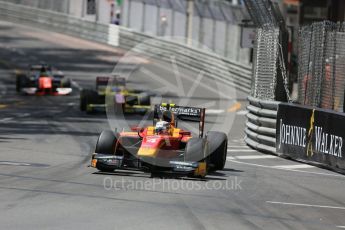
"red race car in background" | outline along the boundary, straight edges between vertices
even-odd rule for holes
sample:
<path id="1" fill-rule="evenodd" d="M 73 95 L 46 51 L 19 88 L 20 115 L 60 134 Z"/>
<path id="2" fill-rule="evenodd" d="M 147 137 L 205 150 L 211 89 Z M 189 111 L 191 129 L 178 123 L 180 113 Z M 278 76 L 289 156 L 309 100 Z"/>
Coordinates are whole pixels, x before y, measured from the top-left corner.
<path id="1" fill-rule="evenodd" d="M 221 170 L 224 168 L 226 160 L 228 139 L 226 134 L 222 132 L 209 131 L 205 137 L 204 132 L 205 108 L 199 108 L 177 106 L 173 104 L 162 104 L 160 105 L 155 105 L 153 126 L 143 127 L 135 127 L 128 131 L 117 132 L 107 131 L 103 131 L 100 135 L 91 162 L 91 166 L 101 171 L 113 171 L 117 169 L 138 169 L 152 173 L 165 172 L 189 176 L 204 177 L 210 171 Z M 199 124 L 199 135 L 193 136 L 191 132 L 178 127 L 178 120 L 196 122 Z"/>
<path id="2" fill-rule="evenodd" d="M 48 65 L 44 64 L 37 65 L 30 65 L 28 72 L 24 74 L 20 73 L 16 75 L 16 91 L 19 93 L 23 93 L 29 95 L 69 95 L 72 91 L 71 84 L 70 80 L 65 78 L 63 73 L 52 67 Z"/>

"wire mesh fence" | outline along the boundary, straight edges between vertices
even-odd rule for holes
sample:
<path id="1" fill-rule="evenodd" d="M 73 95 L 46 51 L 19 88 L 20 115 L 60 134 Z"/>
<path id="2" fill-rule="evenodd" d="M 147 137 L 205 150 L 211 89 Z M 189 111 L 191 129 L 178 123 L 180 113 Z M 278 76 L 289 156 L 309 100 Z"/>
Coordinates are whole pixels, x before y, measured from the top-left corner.
<path id="1" fill-rule="evenodd" d="M 273 26 L 279 26 L 283 22 L 283 18 L 279 9 L 278 3 L 274 3 L 269 0 L 244 0 L 245 4 L 250 15 L 254 23 L 257 27 L 261 27 L 265 25 L 269 24 Z"/>
<path id="2" fill-rule="evenodd" d="M 285 69 L 286 63 L 286 33 L 285 24 L 277 4 L 267 0 L 245 0 L 245 4 L 253 22 L 258 29 L 257 30 L 256 42 L 254 47 L 253 76 L 251 91 L 251 96 L 264 100 L 278 100 L 282 101 L 286 100 L 288 93 L 285 89 L 289 88 L 283 86 L 287 82 Z"/>
<path id="3" fill-rule="evenodd" d="M 277 80 L 276 82 L 277 68 L 278 47 L 279 35 L 279 29 L 268 25 L 257 29 L 257 43 L 255 49 L 254 67 L 252 84 L 252 88 L 251 95 L 257 98 L 268 100 L 271 100 L 275 98 L 275 91 Z"/>
<path id="4" fill-rule="evenodd" d="M 301 104 L 306 105 L 339 111 L 343 111 L 344 103 L 345 77 L 345 23 L 335 23 L 327 21 L 323 22 L 318 22 L 311 25 L 302 27 L 299 33 L 299 68 L 298 73 L 299 93 L 298 102 Z"/>

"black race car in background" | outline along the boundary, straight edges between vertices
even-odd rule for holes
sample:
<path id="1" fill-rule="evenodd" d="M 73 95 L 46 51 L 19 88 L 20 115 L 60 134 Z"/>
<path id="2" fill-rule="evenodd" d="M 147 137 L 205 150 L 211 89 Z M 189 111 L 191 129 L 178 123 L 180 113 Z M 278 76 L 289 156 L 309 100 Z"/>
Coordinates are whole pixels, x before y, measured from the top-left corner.
<path id="1" fill-rule="evenodd" d="M 95 89 L 83 89 L 80 94 L 80 110 L 88 113 L 97 112 L 106 112 L 106 103 L 105 101 L 107 96 L 112 96 L 114 105 L 116 111 L 120 111 L 126 113 L 144 113 L 151 110 L 151 97 L 153 94 L 140 90 L 127 89 L 126 84 L 126 79 L 115 75 L 109 76 L 100 76 L 96 78 L 96 85 Z"/>
<path id="2" fill-rule="evenodd" d="M 25 73 L 16 73 L 16 91 L 19 93 L 23 93 L 29 95 L 67 95 L 72 92 L 71 83 L 70 79 L 65 79 L 63 72 L 59 71 L 55 68 L 51 66 L 44 64 L 40 64 L 34 65 L 29 66 L 29 70 Z"/>

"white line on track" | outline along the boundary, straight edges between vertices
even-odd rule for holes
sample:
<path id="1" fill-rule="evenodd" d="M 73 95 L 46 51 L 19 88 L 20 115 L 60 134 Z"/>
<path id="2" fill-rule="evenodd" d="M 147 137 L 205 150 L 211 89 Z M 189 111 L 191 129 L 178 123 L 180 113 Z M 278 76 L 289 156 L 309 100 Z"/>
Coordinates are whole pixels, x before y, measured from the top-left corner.
<path id="1" fill-rule="evenodd" d="M 29 59 L 33 60 L 37 60 L 38 59 L 34 56 L 29 56 Z"/>
<path id="2" fill-rule="evenodd" d="M 246 160 L 246 159 L 250 160 L 255 159 L 273 159 L 278 158 L 277 156 L 267 155 L 249 155 L 247 156 L 235 156 L 236 159 Z"/>
<path id="3" fill-rule="evenodd" d="M 345 229 L 345 226 L 337 226 L 337 228 L 340 228 Z"/>
<path id="4" fill-rule="evenodd" d="M 240 111 L 239 111 L 235 114 L 240 115 L 245 115 L 249 112 L 246 110 L 242 110 Z"/>
<path id="5" fill-rule="evenodd" d="M 17 50 L 17 53 L 23 56 L 26 56 L 26 52 L 25 52 L 22 50 Z"/>
<path id="6" fill-rule="evenodd" d="M 251 149 L 247 148 L 249 149 L 228 149 L 227 152 L 258 152 L 255 150 Z"/>
<path id="7" fill-rule="evenodd" d="M 22 113 L 24 114 L 20 114 L 16 116 L 22 118 L 31 116 L 31 114 L 29 113 Z"/>
<path id="8" fill-rule="evenodd" d="M 0 122 L 6 122 L 9 121 L 14 119 L 12 118 L 3 118 L 5 119 L 1 119 Z"/>
<path id="9" fill-rule="evenodd" d="M 71 82 L 72 86 L 76 88 L 80 91 L 82 90 L 82 88 L 76 81 L 72 80 Z"/>
<path id="10" fill-rule="evenodd" d="M 345 207 L 335 206 L 316 205 L 309 204 L 297 203 L 278 202 L 276 201 L 266 201 L 266 203 L 275 204 L 286 205 L 295 206 L 308 207 L 321 208 L 336 209 L 345 210 Z"/>
<path id="11" fill-rule="evenodd" d="M 230 145 L 229 144 L 228 149 L 232 150 L 230 149 L 237 148 L 248 148 L 246 149 L 250 148 L 246 145 Z"/>
<path id="12" fill-rule="evenodd" d="M 221 110 L 211 109 L 206 109 L 206 114 L 220 114 L 225 112 L 225 110 Z"/>
<path id="13" fill-rule="evenodd" d="M 314 168 L 314 166 L 305 164 L 298 164 L 296 165 L 280 165 L 274 166 L 272 167 L 277 168 L 292 169 L 301 169 L 310 168 Z"/>
<path id="14" fill-rule="evenodd" d="M 5 165 L 20 166 L 29 166 L 31 165 L 26 163 L 22 163 L 8 162 L 0 162 L 0 165 Z"/>
<path id="15" fill-rule="evenodd" d="M 263 165 L 252 163 L 245 162 L 239 161 L 238 162 L 235 158 L 231 159 L 230 160 L 227 156 L 227 161 L 228 161 L 239 164 L 247 165 L 257 167 L 272 169 L 288 171 L 301 173 L 317 175 L 327 176 L 338 177 L 345 178 L 345 176 L 344 175 L 333 173 L 335 174 L 328 173 L 314 172 L 306 171 L 295 169 L 277 168 L 275 168 L 271 166 Z"/>

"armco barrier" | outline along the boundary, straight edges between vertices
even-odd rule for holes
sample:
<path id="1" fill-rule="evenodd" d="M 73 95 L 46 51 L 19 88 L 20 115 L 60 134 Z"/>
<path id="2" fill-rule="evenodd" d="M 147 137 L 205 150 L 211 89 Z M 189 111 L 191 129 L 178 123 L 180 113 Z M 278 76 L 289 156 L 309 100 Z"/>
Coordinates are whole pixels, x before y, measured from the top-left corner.
<path id="1" fill-rule="evenodd" d="M 279 102 L 275 101 L 265 101 L 249 96 L 248 98 L 249 104 L 247 107 L 248 112 L 247 115 L 248 120 L 247 120 L 245 132 L 245 142 L 251 147 L 256 149 L 274 154 L 276 154 L 276 123 L 277 113 Z"/>
<path id="2" fill-rule="evenodd" d="M 184 44 L 175 42 L 162 38 L 155 37 L 133 31 L 126 28 L 113 25 L 109 25 L 88 21 L 60 13 L 30 7 L 6 2 L 0 1 L 0 20 L 4 20 L 46 29 L 51 31 L 63 33 L 90 40 L 115 46 L 119 46 L 127 51 L 139 44 L 143 47 L 148 46 L 146 50 L 150 54 L 159 56 L 162 60 L 171 61 L 171 57 L 175 57 L 177 64 L 193 70 L 198 70 L 207 68 L 209 75 L 222 82 L 230 85 L 245 92 L 250 92 L 252 70 L 250 65 L 245 65 L 222 58 L 211 52 L 206 51 L 189 47 Z M 154 42 L 145 43 L 145 41 L 154 39 Z"/>
<path id="3" fill-rule="evenodd" d="M 293 159 L 319 164 L 326 166 L 338 171 L 345 172 L 345 146 L 344 139 L 345 135 L 344 131 L 345 127 L 345 114 L 336 112 L 333 111 L 286 103 L 279 104 L 277 119 L 277 125 L 276 151 L 281 155 L 289 157 Z"/>

